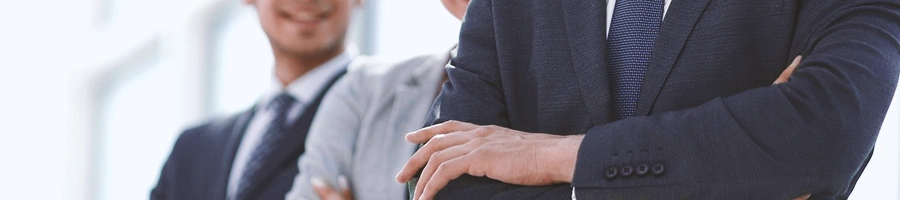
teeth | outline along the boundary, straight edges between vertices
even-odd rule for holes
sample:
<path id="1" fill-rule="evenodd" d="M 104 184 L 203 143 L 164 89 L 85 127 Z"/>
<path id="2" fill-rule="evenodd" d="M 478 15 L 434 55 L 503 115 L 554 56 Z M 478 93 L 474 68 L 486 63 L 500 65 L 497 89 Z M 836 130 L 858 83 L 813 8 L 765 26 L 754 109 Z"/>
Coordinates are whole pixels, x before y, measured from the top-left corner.
<path id="1" fill-rule="evenodd" d="M 294 15 L 294 19 L 300 21 L 308 22 L 315 21 L 317 17 L 317 15 L 312 13 L 298 13 Z"/>

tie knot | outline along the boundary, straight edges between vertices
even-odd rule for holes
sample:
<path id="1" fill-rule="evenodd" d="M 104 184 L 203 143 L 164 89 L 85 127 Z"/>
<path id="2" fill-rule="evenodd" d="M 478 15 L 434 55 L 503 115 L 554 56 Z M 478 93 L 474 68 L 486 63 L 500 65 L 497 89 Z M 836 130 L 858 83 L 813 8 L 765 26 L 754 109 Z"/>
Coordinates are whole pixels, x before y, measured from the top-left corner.
<path id="1" fill-rule="evenodd" d="M 272 99 L 268 106 L 268 109 L 272 109 L 276 111 L 286 111 L 292 106 L 295 101 L 294 97 L 286 93 L 280 93 Z"/>

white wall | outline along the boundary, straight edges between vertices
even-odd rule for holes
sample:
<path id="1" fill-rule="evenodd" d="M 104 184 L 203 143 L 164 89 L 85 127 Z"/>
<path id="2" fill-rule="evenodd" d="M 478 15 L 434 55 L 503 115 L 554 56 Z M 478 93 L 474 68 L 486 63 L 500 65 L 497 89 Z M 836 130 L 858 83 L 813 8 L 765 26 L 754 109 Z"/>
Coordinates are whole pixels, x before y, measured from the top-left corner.
<path id="1" fill-rule="evenodd" d="M 0 9 L 0 94 L 0 164 L 0 189 L 3 199 L 64 199 L 67 185 L 63 180 L 67 176 L 66 148 L 69 144 L 67 138 L 68 95 L 67 86 L 67 68 L 76 63 L 70 62 L 79 55 L 73 52 L 74 48 L 69 47 L 72 40 L 86 31 L 90 23 L 90 14 L 92 10 L 82 0 L 61 1 L 4 1 Z M 60 15 L 47 15 L 54 12 Z M 63 19 L 59 16 L 70 16 Z"/>
<path id="2" fill-rule="evenodd" d="M 863 174 L 860 178 L 852 194 L 850 199 L 900 199 L 900 96 L 895 92 L 895 96 L 876 143 L 874 154 Z"/>
<path id="3" fill-rule="evenodd" d="M 447 52 L 457 43 L 460 21 L 451 15 L 438 0 L 385 0 L 376 2 L 378 10 L 376 20 L 376 31 L 374 40 L 375 54 L 387 59 L 400 59 L 423 54 L 441 52 Z"/>

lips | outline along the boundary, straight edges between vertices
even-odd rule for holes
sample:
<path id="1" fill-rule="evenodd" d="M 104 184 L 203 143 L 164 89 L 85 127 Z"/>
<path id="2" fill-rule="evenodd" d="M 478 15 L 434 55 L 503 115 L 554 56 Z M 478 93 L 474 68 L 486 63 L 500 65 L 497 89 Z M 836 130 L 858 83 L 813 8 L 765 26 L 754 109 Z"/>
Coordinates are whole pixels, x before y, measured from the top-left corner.
<path id="1" fill-rule="evenodd" d="M 303 27 L 309 28 L 316 27 L 320 22 L 324 22 L 328 17 L 330 12 L 317 10 L 313 10 L 311 11 L 307 10 L 305 11 L 301 11 L 285 12 L 284 15 L 288 20 L 297 24 Z"/>
<path id="2" fill-rule="evenodd" d="M 331 7 L 326 4 L 322 3 L 313 3 L 300 5 L 296 4 L 289 4 L 282 6 L 280 6 L 280 10 L 283 16 L 293 21 L 304 23 L 314 23 L 323 20 L 328 16 L 331 11 Z"/>
<path id="3" fill-rule="evenodd" d="M 297 12 L 293 13 L 288 13 L 290 19 L 294 21 L 301 22 L 305 22 L 310 23 L 318 21 L 320 19 L 324 18 L 324 12 Z"/>

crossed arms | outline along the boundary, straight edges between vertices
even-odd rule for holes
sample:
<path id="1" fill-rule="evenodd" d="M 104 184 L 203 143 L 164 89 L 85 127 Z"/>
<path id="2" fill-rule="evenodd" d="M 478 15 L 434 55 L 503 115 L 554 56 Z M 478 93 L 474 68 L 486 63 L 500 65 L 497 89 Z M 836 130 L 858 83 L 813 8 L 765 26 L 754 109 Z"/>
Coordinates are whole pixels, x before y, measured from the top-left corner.
<path id="1" fill-rule="evenodd" d="M 465 192 L 484 194 L 498 198 L 509 195 L 499 191 L 482 191 L 499 188 L 511 193 L 534 194 L 535 198 L 567 198 L 564 188 L 575 187 L 579 198 L 592 199 L 622 195 L 635 197 L 659 195 L 684 195 L 696 199 L 725 199 L 737 196 L 759 199 L 787 199 L 811 193 L 829 195 L 842 194 L 870 152 L 896 85 L 900 58 L 900 5 L 896 2 L 872 0 L 864 3 L 857 1 L 814 23 L 819 25 L 802 51 L 806 55 L 787 83 L 753 89 L 727 97 L 717 98 L 693 108 L 632 118 L 594 127 L 582 135 L 568 136 L 521 132 L 496 126 L 482 126 L 457 122 L 434 126 L 409 134 L 407 140 L 418 143 L 429 141 L 398 175 L 398 181 L 409 181 L 418 169 L 425 169 L 414 193 L 421 199 L 461 195 L 453 191 L 441 193 L 441 188 L 453 186 L 452 179 L 484 177 L 497 181 L 482 181 L 499 187 L 464 188 Z M 492 79 L 497 72 L 497 48 L 492 34 L 473 34 L 474 30 L 492 30 L 491 23 L 469 23 L 462 32 L 460 51 L 489 52 L 476 55 L 459 54 L 455 68 L 448 69 L 451 79 L 438 99 L 436 108 L 441 112 L 434 123 L 457 120 L 480 124 L 506 125 L 505 106 L 499 80 Z M 643 148 L 660 151 L 640 159 L 648 161 L 678 157 L 678 173 L 668 172 L 668 179 L 654 181 L 607 182 L 603 178 L 608 166 L 618 159 L 617 151 Z M 492 20 L 489 1 L 474 1 L 467 19 Z M 708 179 L 696 180 L 691 178 L 701 173 Z M 815 3 L 843 4 L 841 0 Z M 749 172 L 734 169 L 763 169 Z"/>

